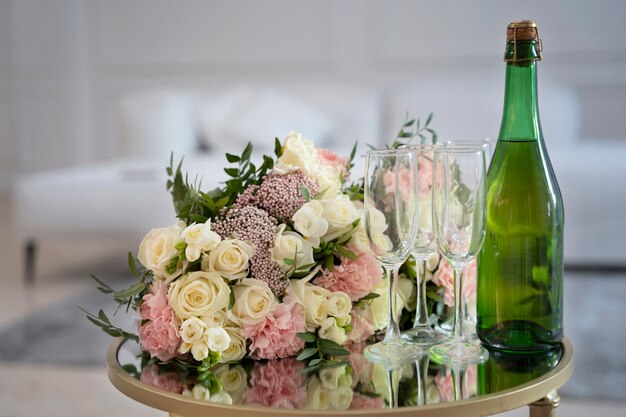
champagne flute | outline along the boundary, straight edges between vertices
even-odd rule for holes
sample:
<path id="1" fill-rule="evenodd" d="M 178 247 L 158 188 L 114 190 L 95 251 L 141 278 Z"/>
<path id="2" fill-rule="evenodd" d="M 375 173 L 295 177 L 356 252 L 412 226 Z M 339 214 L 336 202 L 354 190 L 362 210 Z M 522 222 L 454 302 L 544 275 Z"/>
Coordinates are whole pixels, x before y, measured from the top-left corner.
<path id="1" fill-rule="evenodd" d="M 365 356 L 370 360 L 388 363 L 403 361 L 418 354 L 419 350 L 417 346 L 402 338 L 399 331 L 397 301 L 398 269 L 407 259 L 414 245 L 418 213 L 417 188 L 417 167 L 416 153 L 408 149 L 393 150 L 389 149 L 369 151 L 366 156 L 366 170 L 364 180 L 365 225 L 369 243 L 376 259 L 385 271 L 387 278 L 389 302 L 389 314 L 387 330 L 383 341 L 369 346 L 365 349 Z"/>
<path id="2" fill-rule="evenodd" d="M 436 253 L 436 241 L 432 224 L 432 179 L 434 150 L 440 146 L 433 144 L 419 144 L 402 147 L 405 149 L 411 149 L 416 153 L 419 173 L 418 184 L 419 220 L 417 226 L 417 235 L 411 254 L 415 261 L 418 268 L 418 275 L 416 289 L 416 313 L 413 328 L 402 332 L 402 337 L 425 348 L 440 342 L 445 336 L 433 330 L 429 319 L 426 298 L 426 267 L 427 261 L 432 254 Z"/>
<path id="3" fill-rule="evenodd" d="M 464 330 L 462 309 L 463 303 L 462 297 L 463 273 L 467 265 L 476 257 L 482 246 L 485 236 L 485 211 L 486 165 L 484 151 L 470 148 L 444 148 L 435 150 L 433 169 L 433 222 L 439 251 L 454 268 L 455 310 L 453 327 L 451 336 L 443 342 L 430 348 L 430 355 L 433 360 L 440 363 L 471 364 L 482 362 L 488 358 L 488 351 L 478 344 L 470 343 Z"/>

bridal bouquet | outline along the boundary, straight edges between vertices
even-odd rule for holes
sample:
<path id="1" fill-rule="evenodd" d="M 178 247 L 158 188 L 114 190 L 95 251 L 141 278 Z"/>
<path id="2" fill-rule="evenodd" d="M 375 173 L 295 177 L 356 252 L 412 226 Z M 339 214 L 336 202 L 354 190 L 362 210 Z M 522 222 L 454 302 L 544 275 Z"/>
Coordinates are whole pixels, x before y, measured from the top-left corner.
<path id="1" fill-rule="evenodd" d="M 190 183 L 182 171 L 182 163 L 169 165 L 167 188 L 171 193 L 179 222 L 151 230 L 139 245 L 137 258 L 143 269 L 138 266 L 133 255 L 129 253 L 129 266 L 137 281 L 127 289 L 116 291 L 95 277 L 102 292 L 109 293 L 123 306 L 137 310 L 140 318 L 137 335 L 116 327 L 101 309 L 97 315 L 87 314 L 89 319 L 109 334 L 135 339 L 153 363 L 193 367 L 202 373 L 219 363 L 235 362 L 247 357 L 255 359 L 274 359 L 295 356 L 300 360 L 308 360 L 308 370 L 336 363 L 333 358 L 349 354 L 344 345 L 372 338 L 386 326 L 388 313 L 387 286 L 380 267 L 371 252 L 364 226 L 362 179 L 349 184 L 356 144 L 348 158 L 341 157 L 302 138 L 300 133 L 290 132 L 282 143 L 276 138 L 274 156 L 264 155 L 258 167 L 251 160 L 253 145 L 248 145 L 240 155 L 225 154 L 231 166 L 224 169 L 230 178 L 220 187 L 204 193 L 198 183 Z M 428 264 L 430 281 L 427 292 L 432 313 L 452 299 L 451 269 L 433 255 Z M 398 308 L 404 311 L 403 324 L 410 327 L 415 303 L 415 262 L 408 261 L 400 276 Z M 393 147 L 424 133 L 427 128 L 430 118 L 423 128 L 414 119 L 404 124 Z"/>

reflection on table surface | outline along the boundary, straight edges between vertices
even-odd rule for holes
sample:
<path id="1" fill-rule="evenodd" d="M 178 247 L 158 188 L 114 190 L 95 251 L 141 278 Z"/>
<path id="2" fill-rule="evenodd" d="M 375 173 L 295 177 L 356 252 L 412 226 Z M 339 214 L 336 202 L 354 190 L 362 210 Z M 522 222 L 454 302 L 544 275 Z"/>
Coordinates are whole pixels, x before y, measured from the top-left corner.
<path id="1" fill-rule="evenodd" d="M 562 348 L 540 353 L 528 354 L 513 354 L 491 351 L 488 361 L 479 365 L 452 368 L 431 362 L 426 352 L 419 360 L 404 363 L 394 369 L 368 361 L 363 355 L 364 344 L 346 346 L 351 353 L 341 365 L 305 372 L 305 364 L 293 358 L 268 361 L 245 360 L 235 364 L 219 364 L 200 377 L 195 369 L 171 366 L 163 367 L 155 363 L 150 363 L 142 356 L 138 345 L 131 341 L 125 341 L 118 351 L 118 362 L 128 374 L 158 389 L 203 400 L 229 404 L 270 407 L 320 410 L 371 409 L 427 405 L 460 400 L 493 393 L 515 387 L 540 377 L 558 365 L 562 355 Z"/>

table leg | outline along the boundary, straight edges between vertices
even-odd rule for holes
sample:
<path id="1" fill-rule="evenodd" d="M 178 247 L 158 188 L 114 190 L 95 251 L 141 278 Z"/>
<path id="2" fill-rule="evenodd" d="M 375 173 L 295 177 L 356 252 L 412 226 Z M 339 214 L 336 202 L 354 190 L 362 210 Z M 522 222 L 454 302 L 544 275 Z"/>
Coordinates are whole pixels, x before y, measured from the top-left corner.
<path id="1" fill-rule="evenodd" d="M 556 417 L 556 408 L 558 407 L 560 400 L 558 393 L 554 390 L 545 397 L 529 405 L 530 413 L 530 417 Z"/>

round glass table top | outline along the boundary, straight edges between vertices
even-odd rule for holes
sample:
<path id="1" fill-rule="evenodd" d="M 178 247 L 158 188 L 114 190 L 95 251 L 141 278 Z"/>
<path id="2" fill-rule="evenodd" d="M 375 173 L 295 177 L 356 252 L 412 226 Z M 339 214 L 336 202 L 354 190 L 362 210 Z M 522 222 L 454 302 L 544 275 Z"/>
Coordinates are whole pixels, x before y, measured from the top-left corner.
<path id="1" fill-rule="evenodd" d="M 197 372 L 181 367 L 160 367 L 143 359 L 138 343 L 117 338 L 109 349 L 107 357 L 109 378 L 115 387 L 131 398 L 150 406 L 178 415 L 187 416 L 205 415 L 210 408 L 219 410 L 220 416 L 297 415 L 376 415 L 389 412 L 400 414 L 457 415 L 461 409 L 468 415 L 488 415 L 527 405 L 544 397 L 567 382 L 573 370 L 573 348 L 566 338 L 560 347 L 538 354 L 508 354 L 492 351 L 487 362 L 477 365 L 452 368 L 429 361 L 427 352 L 421 358 L 393 367 L 388 367 L 368 361 L 363 355 L 364 344 L 348 346 L 350 353 L 340 365 L 307 371 L 304 363 L 292 358 L 269 361 L 245 360 L 236 364 L 221 364 L 216 366 L 199 381 Z"/>

